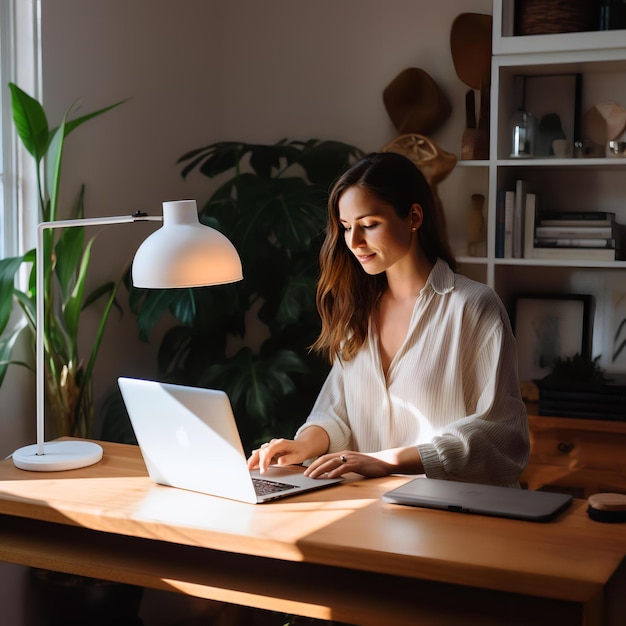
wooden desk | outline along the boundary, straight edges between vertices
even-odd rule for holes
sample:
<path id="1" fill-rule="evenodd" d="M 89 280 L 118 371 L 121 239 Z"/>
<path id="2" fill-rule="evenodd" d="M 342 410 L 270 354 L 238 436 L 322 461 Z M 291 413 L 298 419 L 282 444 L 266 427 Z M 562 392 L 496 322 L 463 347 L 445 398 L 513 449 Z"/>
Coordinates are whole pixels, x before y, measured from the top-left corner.
<path id="1" fill-rule="evenodd" d="M 580 499 L 554 522 L 541 524 L 383 504 L 379 496 L 408 479 L 404 477 L 352 481 L 337 487 L 265 505 L 249 505 L 155 485 L 149 479 L 137 447 L 104 443 L 104 460 L 93 467 L 61 473 L 33 473 L 17 470 L 9 459 L 0 463 L 0 560 L 103 578 L 240 604 L 369 626 L 431 624 L 443 625 L 580 625 L 623 624 L 626 566 L 626 526 L 591 522 L 585 512 L 586 503 Z"/>

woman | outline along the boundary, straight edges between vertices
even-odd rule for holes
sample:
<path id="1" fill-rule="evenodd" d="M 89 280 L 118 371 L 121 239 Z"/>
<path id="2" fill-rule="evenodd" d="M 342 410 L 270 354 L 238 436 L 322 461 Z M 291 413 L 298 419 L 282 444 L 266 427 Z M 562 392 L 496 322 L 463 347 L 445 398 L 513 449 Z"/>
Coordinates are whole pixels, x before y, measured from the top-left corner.
<path id="1" fill-rule="evenodd" d="M 485 285 L 454 273 L 456 264 L 445 237 L 445 223 L 436 208 L 431 189 L 418 168 L 404 156 L 393 153 L 374 153 L 358 161 L 336 181 L 328 203 L 328 226 L 320 257 L 321 273 L 316 298 L 322 321 L 321 333 L 313 348 L 329 357 L 333 366 L 307 421 L 292 440 L 275 438 L 252 453 L 248 466 L 265 471 L 269 465 L 308 463 L 306 475 L 336 477 L 351 471 L 373 478 L 394 473 L 425 474 L 429 477 L 516 486 L 529 456 L 529 438 L 526 412 L 519 390 L 516 349 L 507 314 L 497 295 Z"/>

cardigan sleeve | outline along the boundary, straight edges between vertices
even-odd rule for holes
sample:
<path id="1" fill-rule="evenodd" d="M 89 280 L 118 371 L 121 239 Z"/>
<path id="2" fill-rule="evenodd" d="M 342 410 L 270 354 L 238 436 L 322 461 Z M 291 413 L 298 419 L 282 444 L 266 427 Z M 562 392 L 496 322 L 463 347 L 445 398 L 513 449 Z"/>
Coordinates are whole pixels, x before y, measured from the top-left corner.
<path id="1" fill-rule="evenodd" d="M 472 366 L 467 368 L 467 386 L 474 390 L 476 400 L 474 413 L 453 422 L 428 443 L 417 444 L 427 477 L 507 485 L 516 485 L 527 463 L 529 454 L 529 435 L 526 409 L 520 395 L 517 371 L 517 357 L 514 339 L 508 323 L 502 321 L 495 332 L 491 332 L 478 353 Z"/>

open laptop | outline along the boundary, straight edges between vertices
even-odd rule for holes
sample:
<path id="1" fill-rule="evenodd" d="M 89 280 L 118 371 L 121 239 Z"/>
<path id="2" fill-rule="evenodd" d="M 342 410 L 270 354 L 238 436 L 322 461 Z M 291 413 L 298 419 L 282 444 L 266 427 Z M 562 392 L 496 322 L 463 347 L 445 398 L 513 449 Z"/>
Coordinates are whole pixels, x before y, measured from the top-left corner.
<path id="1" fill-rule="evenodd" d="M 442 509 L 451 511 L 495 516 L 539 522 L 550 520 L 569 505 L 572 500 L 572 496 L 558 493 L 535 491 L 506 487 L 419 477 L 383 495 L 384 502 L 420 507 Z"/>
<path id="2" fill-rule="evenodd" d="M 343 479 L 315 479 L 303 476 L 301 468 L 272 466 L 263 476 L 257 471 L 250 472 L 228 396 L 223 391 L 177 385 L 152 381 L 121 377 L 118 382 L 127 411 L 151 479 L 156 483 L 250 503 L 260 503 L 336 484 Z"/>

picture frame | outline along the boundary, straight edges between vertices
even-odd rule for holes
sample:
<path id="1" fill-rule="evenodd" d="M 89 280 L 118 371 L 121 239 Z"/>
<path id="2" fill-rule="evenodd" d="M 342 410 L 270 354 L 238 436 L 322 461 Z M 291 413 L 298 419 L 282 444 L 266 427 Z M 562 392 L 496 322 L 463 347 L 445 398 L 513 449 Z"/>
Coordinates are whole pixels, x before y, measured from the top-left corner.
<path id="1" fill-rule="evenodd" d="M 515 299 L 513 326 L 517 344 L 520 382 L 528 382 L 543 378 L 551 372 L 557 359 L 572 357 L 577 354 L 587 359 L 591 359 L 592 345 L 592 313 L 593 299 L 592 295 L 576 294 L 519 294 Z"/>
<path id="2" fill-rule="evenodd" d="M 574 156 L 576 148 L 582 146 L 581 109 L 582 89 L 582 73 L 561 73 L 557 74 L 517 75 L 515 88 L 519 98 L 518 106 L 521 110 L 530 112 L 536 121 L 534 148 L 534 158 L 556 157 L 551 143 L 555 139 L 553 124 L 554 116 L 558 116 L 563 134 L 570 147 L 569 155 Z"/>
<path id="3" fill-rule="evenodd" d="M 626 373 L 626 287 L 619 284 L 613 284 L 607 289 L 604 319 L 606 327 L 603 349 L 603 364 L 607 372 L 614 373 Z"/>

